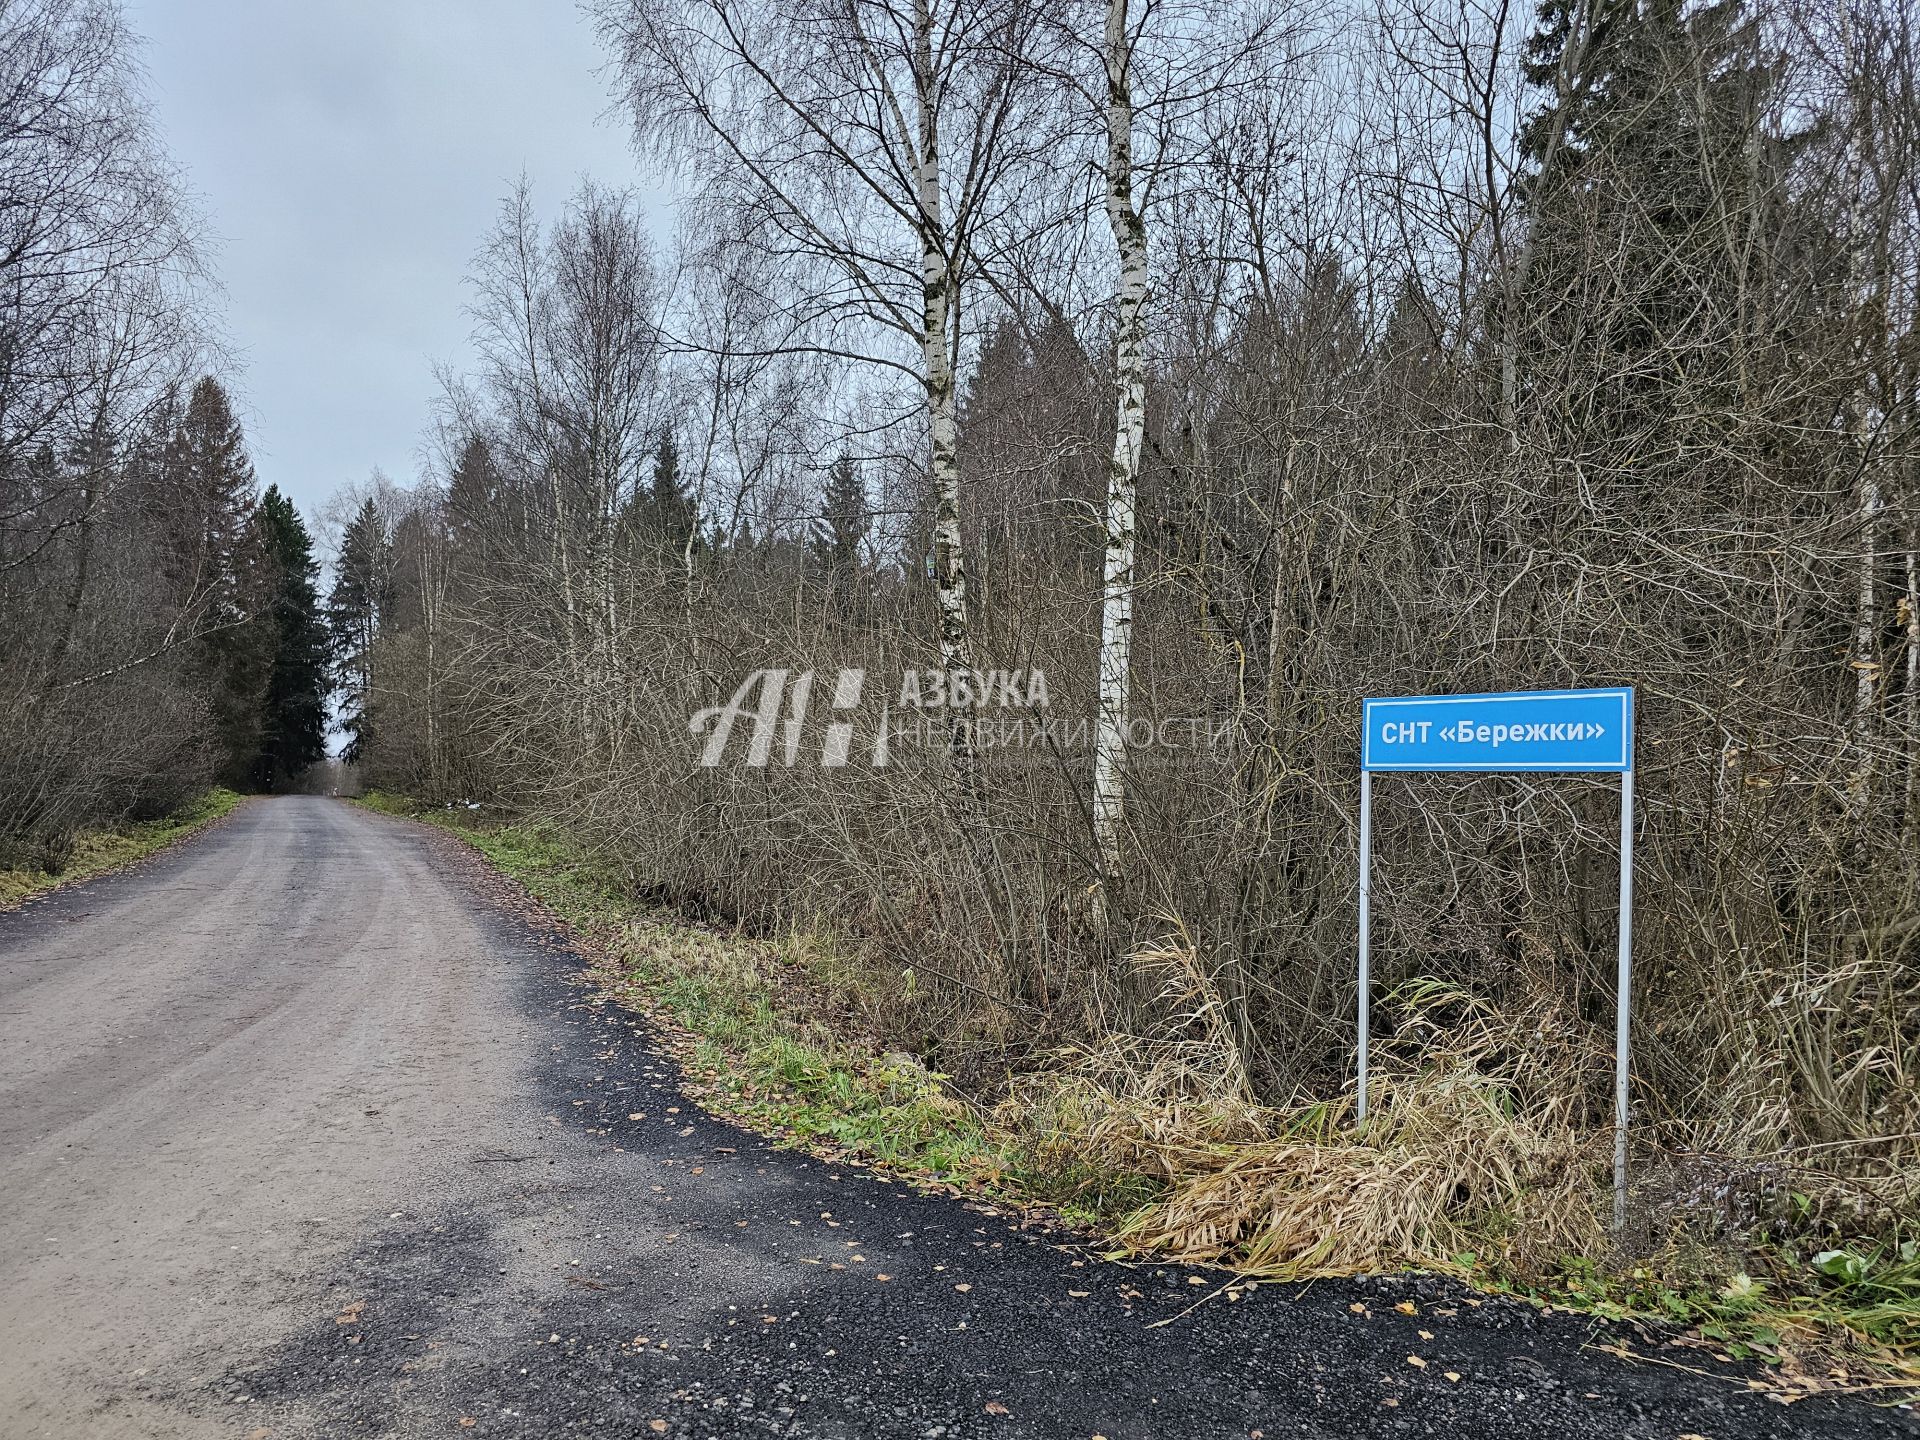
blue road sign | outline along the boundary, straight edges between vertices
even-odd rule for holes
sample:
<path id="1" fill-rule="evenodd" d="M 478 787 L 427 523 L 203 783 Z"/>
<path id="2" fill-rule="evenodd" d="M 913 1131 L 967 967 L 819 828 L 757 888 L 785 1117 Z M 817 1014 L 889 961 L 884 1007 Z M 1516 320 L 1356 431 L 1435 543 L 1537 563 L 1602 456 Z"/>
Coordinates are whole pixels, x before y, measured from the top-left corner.
<path id="1" fill-rule="evenodd" d="M 1360 787 L 1357 1060 L 1357 1121 L 1364 1125 L 1368 1112 L 1371 958 L 1372 820 L 1373 771 L 1612 772 L 1621 774 L 1620 901 L 1617 960 L 1613 1226 L 1620 1233 L 1626 1221 L 1633 876 L 1633 693 L 1630 688 L 1364 699 Z"/>
<path id="2" fill-rule="evenodd" d="M 1633 691 L 1629 688 L 1365 699 L 1363 703 L 1363 771 L 1583 772 L 1629 772 L 1632 768 Z"/>

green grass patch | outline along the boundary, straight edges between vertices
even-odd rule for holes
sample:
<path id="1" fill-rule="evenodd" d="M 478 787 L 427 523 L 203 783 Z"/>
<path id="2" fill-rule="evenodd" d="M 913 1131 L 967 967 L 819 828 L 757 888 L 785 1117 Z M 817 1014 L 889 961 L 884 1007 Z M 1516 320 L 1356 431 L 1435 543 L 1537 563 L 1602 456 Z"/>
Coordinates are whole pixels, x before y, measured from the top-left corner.
<path id="1" fill-rule="evenodd" d="M 1592 1313 L 1611 1320 L 1652 1317 L 1689 1330 L 1697 1344 L 1723 1358 L 1758 1362 L 1778 1372 L 1785 1390 L 1812 1393 L 1837 1388 L 1856 1389 L 1890 1402 L 1920 1391 L 1920 1244 L 1897 1239 L 1808 1254 L 1787 1245 L 1756 1248 L 1747 1259 L 1751 1271 L 1706 1267 L 1689 1276 L 1686 1266 L 1648 1262 L 1621 1274 L 1607 1272 L 1584 1257 L 1568 1257 L 1554 1281 L 1533 1287 L 1511 1287 L 1498 1276 L 1477 1276 L 1484 1288 Z"/>
<path id="2" fill-rule="evenodd" d="M 74 840 L 70 855 L 58 869 L 30 868 L 0 869 L 0 911 L 11 909 L 35 895 L 57 887 L 103 874 L 145 857 L 225 817 L 245 799 L 234 791 L 215 787 L 175 813 L 154 821 L 134 822 L 80 832 Z"/>

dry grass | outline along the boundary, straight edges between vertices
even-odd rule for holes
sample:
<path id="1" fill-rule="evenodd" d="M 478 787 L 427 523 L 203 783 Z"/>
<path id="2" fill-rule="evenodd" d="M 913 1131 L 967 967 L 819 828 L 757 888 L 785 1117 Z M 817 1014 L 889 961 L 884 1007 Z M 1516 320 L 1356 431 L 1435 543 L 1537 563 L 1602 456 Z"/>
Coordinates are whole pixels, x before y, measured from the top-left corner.
<path id="1" fill-rule="evenodd" d="M 1406 984 L 1381 1000 L 1392 1033 L 1378 1037 L 1367 1125 L 1354 1125 L 1352 1095 L 1289 1107 L 1257 1104 L 1230 1015 L 1185 928 L 1169 919 L 1166 938 L 1135 953 L 1131 976 L 1145 1023 L 1094 1046 L 1061 1052 L 1058 1068 L 1020 1081 L 996 1118 L 1058 1175 L 1096 1177 L 1117 1172 L 1151 1182 L 1152 1194 L 1102 1219 L 1129 1251 L 1289 1280 L 1422 1268 L 1616 1314 L 1643 1313 L 1702 1328 L 1703 1343 L 1772 1362 L 1795 1376 L 1828 1373 L 1872 1386 L 1916 1383 L 1920 1333 L 1915 1327 L 1916 1247 L 1901 1237 L 1911 1191 L 1894 1200 L 1883 1183 L 1868 1205 L 1857 1181 L 1775 1161 L 1757 1192 L 1797 1214 L 1791 1231 L 1763 1241 L 1764 1216 L 1723 1214 L 1731 1173 L 1698 1155 L 1684 1176 L 1667 1163 L 1643 1164 L 1637 1231 L 1625 1246 L 1605 1226 L 1611 1133 L 1592 1106 L 1605 1092 L 1609 1061 L 1582 1027 L 1546 1000 L 1516 1015 L 1434 981 Z M 1878 1242 L 1843 1242 L 1876 1209 Z"/>
<path id="2" fill-rule="evenodd" d="M 1592 1154 L 1567 1128 L 1513 1115 L 1503 1091 L 1472 1071 L 1445 1069 L 1390 1081 L 1375 1091 L 1376 1110 L 1363 1133 L 1354 1134 L 1345 1102 L 1275 1116 L 1276 1137 L 1233 1146 L 1156 1146 L 1156 1159 L 1172 1180 L 1167 1193 L 1124 1225 L 1120 1236 L 1131 1245 L 1193 1261 L 1225 1261 L 1247 1271 L 1289 1279 L 1409 1268 L 1460 1271 L 1499 1245 L 1505 1265 L 1532 1271 L 1556 1254 L 1589 1253 L 1604 1241 L 1593 1202 Z"/>
<path id="3" fill-rule="evenodd" d="M 1595 1253 L 1605 1242 L 1596 1207 L 1599 1152 L 1570 1115 L 1573 1084 L 1543 1084 L 1535 1046 L 1512 1047 L 1510 1026 L 1453 991 L 1427 986 L 1401 991 L 1384 1007 L 1399 1014 L 1398 1033 L 1382 1046 L 1369 1123 L 1356 1132 L 1350 1097 L 1287 1108 L 1258 1105 L 1229 1015 L 1184 926 L 1169 918 L 1165 939 L 1132 955 L 1136 988 L 1150 994 L 1143 1031 L 1061 1053 L 1058 1069 L 1021 1082 L 1001 1113 L 1005 1123 L 1026 1130 L 1036 1152 L 1057 1162 L 1145 1176 L 1160 1184 L 1159 1196 L 1120 1223 L 1119 1239 L 1137 1249 L 1289 1279 L 1415 1267 L 1453 1271 L 1486 1259 L 1519 1273 L 1537 1272 L 1561 1254 Z M 1552 1030 L 1551 1017 L 1540 1016 L 1531 1028 Z"/>

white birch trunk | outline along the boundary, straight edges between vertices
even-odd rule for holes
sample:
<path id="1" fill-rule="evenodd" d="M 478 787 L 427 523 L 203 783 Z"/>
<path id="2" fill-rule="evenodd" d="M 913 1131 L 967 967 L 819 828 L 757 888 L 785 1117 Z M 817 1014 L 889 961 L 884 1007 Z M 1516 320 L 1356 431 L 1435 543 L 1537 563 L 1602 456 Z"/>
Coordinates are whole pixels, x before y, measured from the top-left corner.
<path id="1" fill-rule="evenodd" d="M 603 440 L 604 451 L 598 480 L 599 536 L 600 559 L 598 581 L 604 651 L 600 667 L 599 685 L 607 757 L 615 766 L 620 762 L 627 696 L 622 661 L 620 612 L 617 582 L 618 563 L 619 467 L 614 445 Z"/>
<path id="2" fill-rule="evenodd" d="M 917 204 L 923 280 L 922 343 L 923 375 L 930 433 L 929 474 L 935 497 L 934 576 L 942 663 L 949 676 L 948 694 L 970 693 L 971 687 L 953 683 L 972 666 L 966 571 L 960 523 L 954 371 L 950 331 L 955 309 L 955 279 L 945 233 L 940 172 L 940 143 L 932 52 L 932 14 L 925 0 L 915 4 L 915 74 L 918 127 Z M 953 705 L 949 710 L 949 751 L 958 766 L 970 775 L 974 750 L 970 707 Z"/>
<path id="3" fill-rule="evenodd" d="M 692 518 L 679 558 L 683 625 L 688 641 L 691 670 L 697 670 L 700 662 L 698 652 L 694 608 L 695 566 L 696 543 L 703 506 L 701 498 L 697 493 Z"/>
<path id="4" fill-rule="evenodd" d="M 423 683 L 423 703 L 426 739 L 426 768 L 429 793 L 437 797 L 443 794 L 436 711 L 436 632 L 439 622 L 441 597 L 438 591 L 440 564 L 436 557 L 439 541 L 440 512 L 437 507 L 423 512 L 418 564 L 418 581 L 421 595 L 424 654 Z"/>
<path id="5" fill-rule="evenodd" d="M 1092 824 L 1102 882 L 1095 892 L 1095 919 L 1106 922 L 1106 891 L 1122 863 L 1120 836 L 1124 818 L 1136 521 L 1136 494 L 1144 437 L 1145 375 L 1145 306 L 1149 295 L 1146 227 L 1133 199 L 1131 59 L 1127 0 L 1108 0 L 1104 50 L 1107 85 L 1106 209 L 1119 263 L 1115 364 L 1117 401 L 1107 500 L 1101 640 L 1098 671 L 1098 720 L 1092 796 Z"/>

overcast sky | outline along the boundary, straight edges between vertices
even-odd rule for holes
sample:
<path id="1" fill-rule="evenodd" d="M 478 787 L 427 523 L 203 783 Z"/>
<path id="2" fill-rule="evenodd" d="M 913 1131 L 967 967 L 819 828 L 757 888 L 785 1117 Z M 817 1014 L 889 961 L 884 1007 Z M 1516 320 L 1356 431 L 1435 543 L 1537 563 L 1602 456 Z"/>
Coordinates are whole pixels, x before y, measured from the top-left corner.
<path id="1" fill-rule="evenodd" d="M 463 276 L 504 192 L 524 168 L 549 216 L 585 174 L 607 184 L 643 184 L 619 119 L 609 116 L 597 45 L 571 0 L 123 0 L 132 25 L 144 36 L 155 119 L 206 215 L 224 288 L 226 329 L 241 366 L 237 384 L 258 476 L 292 494 L 311 518 L 334 488 L 380 467 L 397 480 L 413 479 L 434 390 L 433 361 L 468 356 Z"/>

